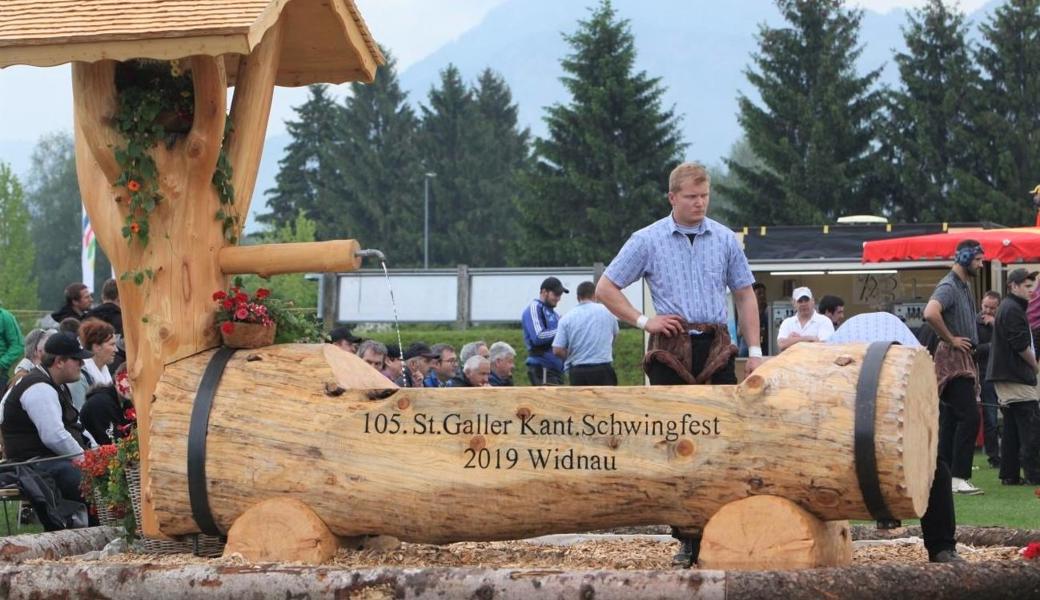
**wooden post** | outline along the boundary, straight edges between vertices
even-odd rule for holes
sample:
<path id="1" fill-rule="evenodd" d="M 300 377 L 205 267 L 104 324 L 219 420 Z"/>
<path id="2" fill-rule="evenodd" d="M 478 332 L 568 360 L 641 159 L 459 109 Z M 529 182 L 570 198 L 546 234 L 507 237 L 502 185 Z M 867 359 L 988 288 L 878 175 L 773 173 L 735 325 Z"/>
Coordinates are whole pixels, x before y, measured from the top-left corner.
<path id="1" fill-rule="evenodd" d="M 457 270 L 457 316 L 455 325 L 457 329 L 463 330 L 467 329 L 470 321 L 470 288 L 471 282 L 467 265 L 459 264 Z"/>

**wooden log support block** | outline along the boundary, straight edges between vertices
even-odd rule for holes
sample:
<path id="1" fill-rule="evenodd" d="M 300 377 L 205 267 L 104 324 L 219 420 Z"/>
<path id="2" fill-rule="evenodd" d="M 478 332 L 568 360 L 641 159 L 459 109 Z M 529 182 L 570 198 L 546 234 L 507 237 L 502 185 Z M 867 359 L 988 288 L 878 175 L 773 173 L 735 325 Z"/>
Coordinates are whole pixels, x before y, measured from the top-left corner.
<path id="1" fill-rule="evenodd" d="M 698 564 L 701 569 L 734 570 L 785 570 L 850 565 L 852 558 L 852 543 L 848 521 L 822 521 L 790 500 L 770 495 L 750 497 L 726 504 L 711 517 L 704 529 Z"/>
<path id="2" fill-rule="evenodd" d="M 335 556 L 339 543 L 336 537 L 319 517 L 304 503 L 296 499 L 283 497 L 265 500 L 251 507 L 237 518 L 229 531 L 224 556 L 238 554 L 250 562 L 300 562 L 310 564 L 319 564 L 327 562 Z"/>

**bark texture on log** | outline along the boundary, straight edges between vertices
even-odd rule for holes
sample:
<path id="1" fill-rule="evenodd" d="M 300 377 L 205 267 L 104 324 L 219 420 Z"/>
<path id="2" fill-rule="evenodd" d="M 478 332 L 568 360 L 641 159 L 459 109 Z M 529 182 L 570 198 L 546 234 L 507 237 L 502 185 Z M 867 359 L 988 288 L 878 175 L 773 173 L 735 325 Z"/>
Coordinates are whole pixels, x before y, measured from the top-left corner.
<path id="1" fill-rule="evenodd" d="M 697 566 L 705 569 L 726 570 L 780 570 L 846 566 L 852 562 L 852 544 L 848 521 L 822 521 L 790 500 L 773 496 L 761 495 L 738 500 L 725 505 L 712 516 L 704 529 Z"/>
<path id="2" fill-rule="evenodd" d="M 1020 529 L 997 527 L 958 526 L 955 535 L 957 542 L 971 546 L 999 546 L 1006 547 L 1010 546 L 1025 547 L 1032 542 L 1040 541 L 1040 530 Z M 852 529 L 852 540 L 865 540 L 892 539 L 908 537 L 923 537 L 921 526 L 910 526 L 889 530 L 877 530 L 874 526 L 854 525 Z"/>
<path id="3" fill-rule="evenodd" d="M 56 560 L 65 557 L 102 549 L 111 541 L 122 535 L 122 528 L 116 527 L 89 527 L 91 528 L 73 529 L 51 532 L 15 535 L 0 538 L 0 562 L 20 562 L 32 559 Z"/>
<path id="4" fill-rule="evenodd" d="M 670 523 L 696 530 L 723 504 L 753 495 L 770 494 L 790 499 L 823 520 L 869 519 L 856 479 L 852 453 L 854 392 L 866 345 L 824 346 L 805 344 L 770 361 L 740 386 L 557 388 L 395 389 L 354 355 L 321 346 L 286 345 L 264 348 L 253 362 L 241 351 L 229 362 L 215 396 L 208 435 L 207 470 L 210 503 L 217 522 L 226 530 L 249 506 L 271 497 L 294 497 L 308 504 L 337 536 L 383 534 L 418 542 L 509 539 L 630 525 Z M 909 518 L 923 513 L 934 468 L 938 403 L 932 362 L 926 351 L 894 346 L 881 370 L 876 421 L 878 470 L 885 501 L 896 517 Z M 186 477 L 186 433 L 195 391 L 212 353 L 207 351 L 169 366 L 157 390 L 152 422 L 155 507 L 163 533 L 177 535 L 198 531 L 191 515 Z M 679 433 L 625 434 L 609 429 L 584 436 L 582 423 L 588 417 L 595 423 L 699 420 L 698 430 Z M 571 451 L 614 467 L 577 469 L 534 468 L 531 452 L 565 457 Z M 512 422 L 508 431 L 452 432 L 450 424 L 483 419 Z M 377 434 L 375 420 L 400 416 L 399 432 Z M 533 432 L 547 425 L 556 433 L 524 434 L 522 419 Z M 429 418 L 440 433 L 419 432 Z M 507 451 L 515 450 L 519 461 L 509 469 Z M 486 469 L 473 461 L 480 456 L 491 458 Z M 330 392 L 329 382 L 337 382 L 341 389 Z"/>
<path id="5" fill-rule="evenodd" d="M 526 600 L 533 597 L 617 599 L 642 598 L 710 600 L 741 598 L 800 600 L 826 598 L 859 599 L 894 598 L 948 600 L 1013 600 L 1040 597 L 1040 567 L 1032 563 L 1017 561 L 950 565 L 883 565 L 789 572 L 735 572 L 684 570 L 658 571 L 590 571 L 572 572 L 514 569 L 380 569 L 358 570 L 280 565 L 139 565 L 63 563 L 0 566 L 0 596 L 13 599 L 60 598 L 148 598 L 156 600 L 178 600 L 187 596 L 206 599 L 266 597 L 303 598 L 485 598 Z"/>

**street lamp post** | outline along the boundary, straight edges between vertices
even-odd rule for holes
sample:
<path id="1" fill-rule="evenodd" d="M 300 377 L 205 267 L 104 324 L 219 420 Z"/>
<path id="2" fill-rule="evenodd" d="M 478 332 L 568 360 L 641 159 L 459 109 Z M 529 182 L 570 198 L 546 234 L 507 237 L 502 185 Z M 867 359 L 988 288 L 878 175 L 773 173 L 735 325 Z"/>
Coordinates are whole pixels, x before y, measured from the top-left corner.
<path id="1" fill-rule="evenodd" d="M 431 178 L 436 177 L 436 173 L 430 172 L 424 173 L 424 269 L 429 269 L 429 184 Z"/>

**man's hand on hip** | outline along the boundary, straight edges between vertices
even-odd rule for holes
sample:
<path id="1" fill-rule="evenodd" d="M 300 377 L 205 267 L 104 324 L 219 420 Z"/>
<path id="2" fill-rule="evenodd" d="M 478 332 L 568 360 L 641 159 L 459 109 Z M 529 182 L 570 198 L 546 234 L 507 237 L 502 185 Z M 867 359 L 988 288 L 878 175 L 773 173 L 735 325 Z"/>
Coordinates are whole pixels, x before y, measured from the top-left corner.
<path id="1" fill-rule="evenodd" d="M 676 315 L 658 315 L 648 320 L 644 329 L 650 333 L 659 333 L 669 337 L 684 333 L 683 328 L 683 319 Z"/>

